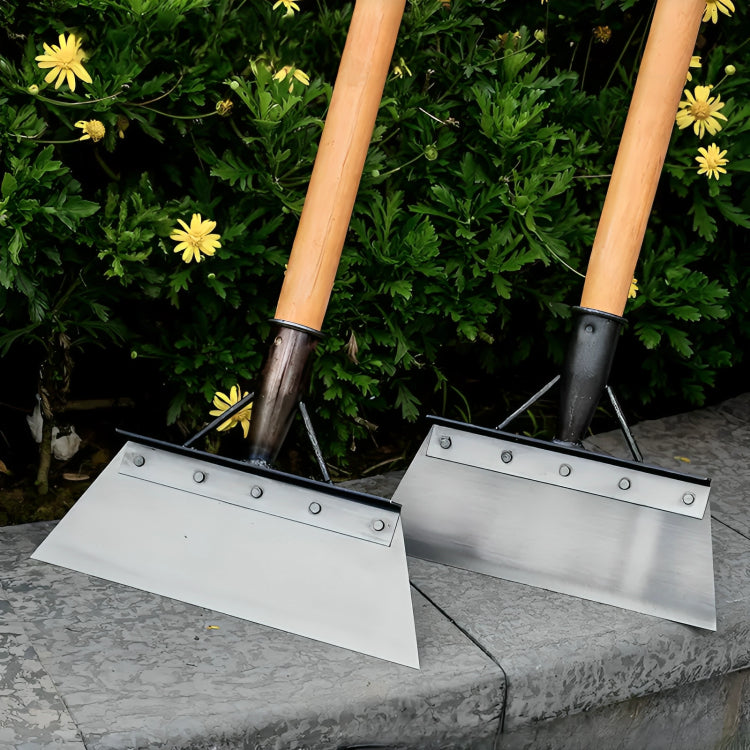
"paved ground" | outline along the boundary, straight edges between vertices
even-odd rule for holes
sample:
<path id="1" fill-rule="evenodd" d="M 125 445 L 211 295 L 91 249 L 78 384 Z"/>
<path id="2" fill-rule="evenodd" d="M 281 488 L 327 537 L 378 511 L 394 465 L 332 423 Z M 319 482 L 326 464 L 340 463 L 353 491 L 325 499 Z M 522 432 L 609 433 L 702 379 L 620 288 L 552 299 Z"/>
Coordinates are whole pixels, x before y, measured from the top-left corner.
<path id="1" fill-rule="evenodd" d="M 635 434 L 650 463 L 712 475 L 712 516 L 718 624 L 716 633 L 415 559 L 409 561 L 421 664 L 418 671 L 28 559 L 54 524 L 37 524 L 0 529 L 0 748 L 87 750 L 260 748 L 367 748 L 671 748 L 750 747 L 750 502 L 750 394 L 715 407 L 635 426 Z M 389 495 L 399 478 L 396 474 L 361 482 L 358 488 Z M 605 451 L 624 454 L 618 435 L 604 435 L 592 441 Z"/>

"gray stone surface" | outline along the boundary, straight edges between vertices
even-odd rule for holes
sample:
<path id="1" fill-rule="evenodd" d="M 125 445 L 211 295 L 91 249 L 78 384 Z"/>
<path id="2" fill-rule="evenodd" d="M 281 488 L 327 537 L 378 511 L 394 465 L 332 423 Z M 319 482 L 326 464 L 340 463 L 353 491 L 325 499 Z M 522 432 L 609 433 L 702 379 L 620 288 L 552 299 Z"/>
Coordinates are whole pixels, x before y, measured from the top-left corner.
<path id="1" fill-rule="evenodd" d="M 22 621 L 40 662 L 64 700 L 88 750 L 129 750 L 133 748 L 189 748 L 211 750 L 222 748 L 340 748 L 371 743 L 396 748 L 491 747 L 499 727 L 504 687 L 502 671 L 418 593 L 413 592 L 422 670 L 414 670 L 28 559 L 30 554 L 49 530 L 49 524 L 0 529 L 0 579 L 17 620 Z"/>
<path id="2" fill-rule="evenodd" d="M 724 750 L 750 748 L 750 727 L 746 714 L 750 697 L 750 671 L 745 670 L 728 675 L 684 685 L 674 689 L 555 719 L 535 723 L 501 735 L 496 750 L 580 750 L 584 748 L 615 750 Z"/>
<path id="3" fill-rule="evenodd" d="M 51 679 L 42 666 L 21 622 L 14 614 L 9 602 L 4 598 L 0 598 L 0 748 L 16 748 L 20 750 L 41 750 L 45 748 L 58 748 L 62 750 L 86 750 L 75 725 L 62 702 Z"/>

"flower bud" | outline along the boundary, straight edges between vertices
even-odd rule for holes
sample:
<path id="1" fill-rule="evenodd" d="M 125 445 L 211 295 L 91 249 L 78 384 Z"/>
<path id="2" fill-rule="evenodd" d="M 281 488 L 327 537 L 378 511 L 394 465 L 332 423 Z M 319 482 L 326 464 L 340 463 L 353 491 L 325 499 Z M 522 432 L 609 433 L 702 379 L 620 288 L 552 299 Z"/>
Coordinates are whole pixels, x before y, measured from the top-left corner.
<path id="1" fill-rule="evenodd" d="M 229 85 L 232 90 L 237 91 L 240 87 L 240 83 L 236 80 L 232 80 Z"/>
<path id="2" fill-rule="evenodd" d="M 728 64 L 730 65 L 725 66 L 724 71 L 727 76 L 735 75 L 736 71 L 736 67 L 734 65 Z"/>
<path id="3" fill-rule="evenodd" d="M 433 143 L 425 148 L 424 153 L 425 158 L 430 161 L 437 159 L 438 155 L 438 150 Z"/>
<path id="4" fill-rule="evenodd" d="M 545 39 L 545 34 L 544 30 L 540 29 L 538 29 L 534 31 L 533 35 L 537 42 L 544 43 Z"/>
<path id="5" fill-rule="evenodd" d="M 27 89 L 29 93 L 33 95 L 37 95 L 39 92 L 39 87 L 35 84 L 31 84 Z"/>

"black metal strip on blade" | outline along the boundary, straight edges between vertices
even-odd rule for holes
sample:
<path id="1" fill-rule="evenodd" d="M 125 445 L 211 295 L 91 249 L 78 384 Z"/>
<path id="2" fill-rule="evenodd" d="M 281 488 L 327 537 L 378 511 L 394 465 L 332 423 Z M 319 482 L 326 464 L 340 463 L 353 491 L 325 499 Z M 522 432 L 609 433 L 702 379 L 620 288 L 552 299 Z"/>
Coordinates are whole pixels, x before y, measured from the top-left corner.
<path id="1" fill-rule="evenodd" d="M 692 482 L 699 485 L 710 486 L 711 482 L 710 478 L 672 470 L 644 463 L 632 461 L 590 451 L 557 444 L 552 442 L 505 432 L 432 415 L 426 418 L 434 424 L 457 429 L 474 434 L 513 442 L 534 448 L 538 448 L 563 454 L 601 462 L 613 466 L 635 470 L 678 480 Z"/>
<path id="2" fill-rule="evenodd" d="M 401 513 L 401 505 L 381 497 L 348 489 L 340 486 L 302 477 L 275 469 L 257 466 L 238 460 L 220 456 L 196 449 L 117 429 L 116 432 L 128 440 L 147 446 L 184 456 L 198 459 L 224 467 L 306 488 L 370 506 Z"/>

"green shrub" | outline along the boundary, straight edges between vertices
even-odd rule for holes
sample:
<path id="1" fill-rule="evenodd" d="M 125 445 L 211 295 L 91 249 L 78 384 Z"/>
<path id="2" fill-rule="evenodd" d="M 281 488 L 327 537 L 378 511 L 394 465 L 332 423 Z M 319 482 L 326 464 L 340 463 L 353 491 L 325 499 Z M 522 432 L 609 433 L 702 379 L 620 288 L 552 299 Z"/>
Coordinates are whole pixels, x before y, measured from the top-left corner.
<path id="1" fill-rule="evenodd" d="M 52 3 L 9 1 L 0 11 L 0 145 L 3 171 L 0 210 L 0 344 L 9 358 L 12 342 L 35 336 L 65 398 L 68 386 L 59 361 L 87 343 L 115 344 L 161 368 L 165 420 L 191 431 L 206 419 L 212 394 L 238 381 L 249 390 L 265 353 L 265 343 L 346 35 L 353 5 L 298 0 L 300 12 L 289 15 L 270 0 L 243 3 L 230 0 L 56 0 Z M 407 7 L 363 177 L 314 369 L 310 396 L 327 453 L 345 461 L 351 444 L 382 421 L 412 421 L 427 410 L 492 423 L 554 375 L 563 356 L 570 305 L 576 304 L 647 29 L 651 3 L 644 0 L 530 3 L 519 0 L 414 0 Z M 748 225 L 748 70 L 748 16 L 740 11 L 703 26 L 699 49 L 703 62 L 691 85 L 714 83 L 728 120 L 714 139 L 676 129 L 638 269 L 638 294 L 630 304 L 616 385 L 633 410 L 650 400 L 699 404 L 711 394 L 720 371 L 741 361 L 748 335 L 743 323 L 749 305 L 743 249 Z M 92 83 L 46 83 L 35 58 L 62 33 L 80 37 Z M 216 222 L 222 248 L 199 263 L 183 263 L 169 234 L 195 212 Z M 697 147 L 715 141 L 730 159 L 719 181 L 697 174 Z M 103 140 L 78 140 L 92 119 L 105 126 Z M 737 71 L 720 81 L 730 63 Z"/>

